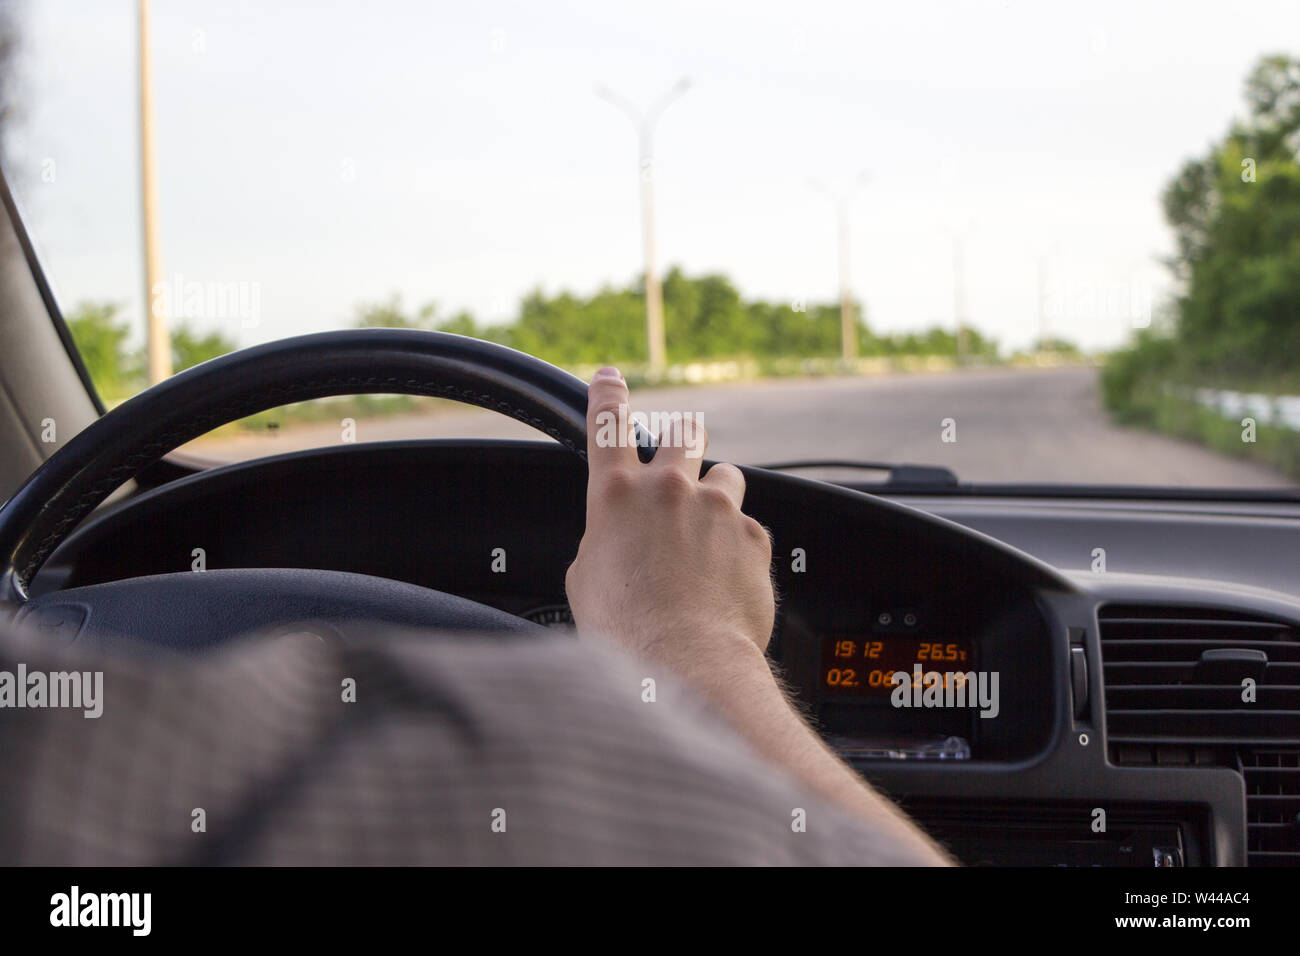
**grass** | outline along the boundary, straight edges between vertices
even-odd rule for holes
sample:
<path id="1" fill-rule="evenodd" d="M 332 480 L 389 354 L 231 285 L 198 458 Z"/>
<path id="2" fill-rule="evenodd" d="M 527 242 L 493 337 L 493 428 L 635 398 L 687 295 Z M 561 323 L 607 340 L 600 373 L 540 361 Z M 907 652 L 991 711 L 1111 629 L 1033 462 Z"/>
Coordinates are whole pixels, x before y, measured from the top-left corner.
<path id="1" fill-rule="evenodd" d="M 1300 479 L 1300 431 L 1256 422 L 1254 441 L 1245 441 L 1246 429 L 1240 419 L 1228 418 L 1190 398 L 1166 393 L 1162 386 L 1148 377 L 1134 381 L 1132 388 L 1121 394 L 1108 394 L 1108 404 L 1113 415 L 1121 422 L 1145 427 L 1180 438 L 1196 442 L 1226 456 L 1252 461 L 1275 469 L 1292 478 Z M 1254 391 L 1262 391 L 1257 385 Z"/>
<path id="2" fill-rule="evenodd" d="M 346 418 L 361 420 L 441 411 L 460 407 L 455 402 L 431 397 L 399 394 L 360 394 L 339 396 L 290 404 L 272 409 L 229 423 L 210 432 L 208 436 L 227 436 L 241 432 L 269 432 L 301 425 L 328 423 L 337 424 Z"/>

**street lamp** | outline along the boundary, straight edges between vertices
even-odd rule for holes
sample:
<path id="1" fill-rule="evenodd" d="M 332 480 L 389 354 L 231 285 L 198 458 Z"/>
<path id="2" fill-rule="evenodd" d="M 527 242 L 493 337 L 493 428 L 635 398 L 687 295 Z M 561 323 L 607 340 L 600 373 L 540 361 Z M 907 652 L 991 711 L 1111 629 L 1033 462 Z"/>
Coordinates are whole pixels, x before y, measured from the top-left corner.
<path id="1" fill-rule="evenodd" d="M 857 332 L 849 271 L 850 251 L 850 204 L 856 192 L 871 179 L 867 170 L 861 170 L 846 189 L 832 190 L 818 179 L 809 180 L 809 186 L 830 198 L 836 209 L 839 245 L 838 261 L 841 319 L 842 355 L 845 360 L 856 360 L 858 352 Z"/>
<path id="2" fill-rule="evenodd" d="M 666 351 L 661 284 L 658 275 L 653 202 L 653 159 L 652 138 L 655 125 L 666 108 L 689 88 L 690 80 L 684 77 L 660 97 L 643 113 L 629 100 L 598 84 L 595 89 L 596 94 L 623 112 L 637 128 L 644 260 L 644 273 L 649 371 L 651 377 L 662 376 L 666 363 Z"/>
<path id="3" fill-rule="evenodd" d="M 959 224 L 951 227 L 953 248 L 952 253 L 952 274 L 953 314 L 957 337 L 957 360 L 959 365 L 966 365 L 971 358 L 970 351 L 970 330 L 966 289 L 966 238 L 975 226 L 975 221 L 971 219 L 964 224 Z"/>
<path id="4" fill-rule="evenodd" d="M 151 385 L 171 376 L 172 371 L 171 348 L 165 312 L 166 301 L 161 294 L 162 276 L 158 235 L 153 125 L 152 76 L 150 53 L 149 0 L 138 0 L 141 163 L 142 225 L 145 272 L 145 293 L 147 341 L 147 375 Z"/>

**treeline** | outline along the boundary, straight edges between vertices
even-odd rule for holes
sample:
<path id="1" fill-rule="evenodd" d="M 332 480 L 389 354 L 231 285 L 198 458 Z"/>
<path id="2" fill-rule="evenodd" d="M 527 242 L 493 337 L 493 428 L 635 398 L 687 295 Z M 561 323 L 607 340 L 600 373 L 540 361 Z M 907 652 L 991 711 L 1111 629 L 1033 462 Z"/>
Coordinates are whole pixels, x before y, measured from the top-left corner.
<path id="1" fill-rule="evenodd" d="M 433 303 L 407 310 L 399 297 L 358 307 L 352 324 L 358 327 L 401 327 L 453 332 L 504 344 L 562 366 L 614 363 L 635 365 L 647 361 L 643 286 L 638 280 L 621 287 L 606 287 L 587 297 L 565 292 L 550 296 L 536 290 L 523 299 L 513 322 L 483 323 L 465 311 L 444 316 Z M 833 358 L 841 355 L 841 321 L 839 304 L 744 300 L 733 284 L 721 274 L 690 277 L 673 267 L 662 281 L 668 358 L 673 363 L 722 358 Z M 89 303 L 72 314 L 67 322 L 99 389 L 112 400 L 144 387 L 143 355 L 129 348 L 130 326 L 114 305 Z M 956 331 L 936 327 L 920 333 L 876 335 L 859 319 L 858 344 L 860 357 L 918 355 L 957 356 Z M 173 361 L 177 371 L 237 348 L 232 337 L 211 331 L 200 334 L 183 324 L 172 333 Z M 967 357 L 985 362 L 998 359 L 998 343 L 968 328 Z"/>
<path id="2" fill-rule="evenodd" d="M 621 287 L 606 287 L 586 298 L 565 291 L 551 297 L 538 290 L 523 298 L 516 320 L 501 324 L 482 324 L 465 312 L 442 318 L 431 304 L 408 314 L 398 298 L 361 308 L 357 325 L 422 328 L 459 333 L 504 344 L 560 365 L 586 365 L 610 362 L 646 362 L 645 307 L 642 285 L 638 280 Z M 841 356 L 841 317 L 839 304 L 745 300 L 728 278 L 714 274 L 691 278 L 675 267 L 663 279 L 664 321 L 669 363 L 722 358 L 793 358 Z M 859 356 L 930 355 L 956 356 L 958 345 L 955 331 L 937 327 L 918 333 L 877 335 L 859 318 L 857 335 Z M 990 361 L 998 357 L 998 343 L 968 328 L 968 357 Z"/>
<path id="3" fill-rule="evenodd" d="M 1176 252 L 1168 263 L 1182 289 L 1162 321 L 1137 336 L 1132 346 L 1111 355 L 1102 378 L 1106 402 L 1120 420 L 1153 426 L 1214 444 L 1226 451 L 1262 458 L 1277 466 L 1300 473 L 1300 439 L 1262 428 L 1256 441 L 1243 448 L 1239 423 L 1219 423 L 1169 386 L 1205 386 L 1255 392 L 1300 393 L 1300 59 L 1271 55 L 1258 63 L 1244 84 L 1248 111 L 1205 156 L 1187 162 L 1165 189 L 1162 206 L 1176 237 Z"/>

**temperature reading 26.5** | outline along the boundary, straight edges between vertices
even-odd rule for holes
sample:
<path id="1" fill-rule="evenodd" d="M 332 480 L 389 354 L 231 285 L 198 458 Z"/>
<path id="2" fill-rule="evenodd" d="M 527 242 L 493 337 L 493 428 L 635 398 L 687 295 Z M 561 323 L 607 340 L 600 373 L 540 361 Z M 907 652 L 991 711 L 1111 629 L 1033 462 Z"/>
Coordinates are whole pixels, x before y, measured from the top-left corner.
<path id="1" fill-rule="evenodd" d="M 956 643 L 943 643 L 939 642 L 931 643 L 923 642 L 918 646 L 917 661 L 947 662 L 964 662 L 967 658 L 967 652 L 962 646 Z"/>

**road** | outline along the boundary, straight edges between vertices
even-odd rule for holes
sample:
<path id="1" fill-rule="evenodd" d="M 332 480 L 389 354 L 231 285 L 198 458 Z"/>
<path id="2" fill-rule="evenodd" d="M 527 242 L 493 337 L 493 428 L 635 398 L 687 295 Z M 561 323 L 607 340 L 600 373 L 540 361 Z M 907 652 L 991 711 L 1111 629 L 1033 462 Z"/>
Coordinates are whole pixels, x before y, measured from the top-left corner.
<path id="1" fill-rule="evenodd" d="M 1101 408 L 1094 369 L 1067 368 L 1042 370 L 996 369 L 948 373 L 786 380 L 637 390 L 632 397 L 634 410 L 695 413 L 711 435 L 708 457 L 752 464 L 810 458 L 869 460 L 945 465 L 966 482 L 1051 482 L 1251 487 L 1293 486 L 1296 482 L 1262 466 L 1227 458 L 1196 445 L 1110 423 Z M 434 413 L 357 422 L 357 442 L 422 437 L 536 437 L 535 433 L 515 421 L 478 409 L 451 409 Z M 271 437 L 253 434 L 200 440 L 191 447 L 201 455 L 221 459 L 247 458 L 339 441 L 339 427 L 305 424 Z M 944 419 L 955 421 L 955 442 L 942 441 Z"/>

